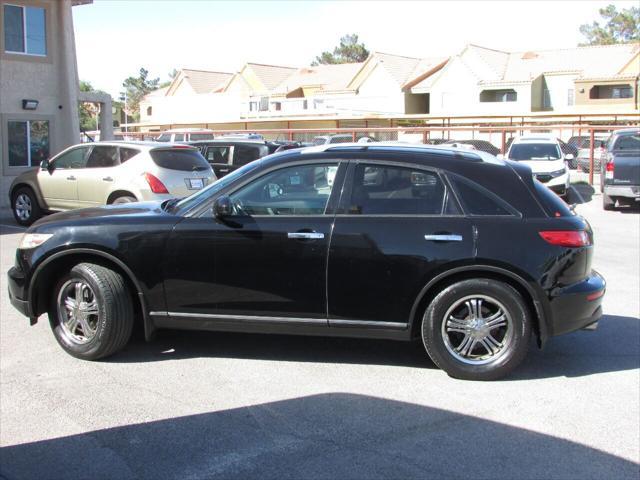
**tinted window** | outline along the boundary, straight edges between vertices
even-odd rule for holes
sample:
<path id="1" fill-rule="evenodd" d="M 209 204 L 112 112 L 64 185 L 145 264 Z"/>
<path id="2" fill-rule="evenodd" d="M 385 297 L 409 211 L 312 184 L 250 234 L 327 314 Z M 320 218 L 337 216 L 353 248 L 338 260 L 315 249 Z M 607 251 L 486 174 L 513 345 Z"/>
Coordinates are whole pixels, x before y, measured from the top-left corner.
<path id="1" fill-rule="evenodd" d="M 88 148 L 77 148 L 68 152 L 56 159 L 53 163 L 55 169 L 75 169 L 84 168 L 87 162 L 87 155 Z"/>
<path id="2" fill-rule="evenodd" d="M 437 174 L 430 172 L 408 168 L 359 164 L 354 171 L 354 178 L 350 204 L 348 208 L 348 214 L 402 214 L 433 215 L 442 213 L 445 194 L 445 188 Z"/>
<path id="3" fill-rule="evenodd" d="M 336 143 L 348 143 L 353 142 L 353 137 L 350 135 L 342 135 L 338 136 L 335 136 L 331 137 L 329 143 L 333 144 Z"/>
<path id="4" fill-rule="evenodd" d="M 338 168 L 337 164 L 294 166 L 275 171 L 261 177 L 230 196 L 238 214 L 259 215 L 323 215 L 331 193 L 334 178 Z"/>
<path id="5" fill-rule="evenodd" d="M 217 164 L 229 164 L 229 159 L 230 147 L 226 146 L 211 146 L 207 147 L 205 156 L 207 161 Z"/>
<path id="6" fill-rule="evenodd" d="M 557 145 L 548 143 L 518 143 L 512 145 L 509 151 L 508 158 L 512 160 L 523 161 L 546 160 L 557 160 L 561 158 L 561 155 Z"/>
<path id="7" fill-rule="evenodd" d="M 171 141 L 171 135 L 169 134 L 162 134 L 156 138 L 156 141 L 161 142 L 167 142 Z"/>
<path id="8" fill-rule="evenodd" d="M 550 216 L 557 217 L 571 216 L 573 214 L 564 201 L 563 201 L 553 192 L 542 183 L 534 179 L 533 183 L 538 197 L 544 208 Z"/>
<path id="9" fill-rule="evenodd" d="M 481 187 L 456 176 L 452 176 L 451 181 L 460 199 L 467 214 L 480 216 L 507 215 L 511 215 L 511 212 L 503 205 L 501 201 L 495 198 L 487 191 Z"/>
<path id="10" fill-rule="evenodd" d="M 246 164 L 268 154 L 268 147 L 261 145 L 252 146 L 242 145 L 236 145 L 234 148 L 234 158 L 233 163 L 237 166 Z"/>
<path id="11" fill-rule="evenodd" d="M 86 163 L 86 168 L 103 168 L 116 166 L 119 162 L 118 152 L 118 148 L 114 146 L 94 146 Z"/>
<path id="12" fill-rule="evenodd" d="M 159 167 L 173 170 L 188 171 L 202 171 L 209 170 L 211 167 L 197 150 L 174 148 L 176 149 L 158 150 L 151 150 L 150 155 L 154 162 Z"/>
<path id="13" fill-rule="evenodd" d="M 120 162 L 123 163 L 139 153 L 140 153 L 139 150 L 128 148 L 120 148 Z"/>
<path id="14" fill-rule="evenodd" d="M 640 150 L 640 134 L 637 135 L 628 135 L 620 136 L 616 142 L 614 149 L 617 150 Z"/>
<path id="15" fill-rule="evenodd" d="M 207 134 L 191 134 L 190 136 L 190 140 L 193 141 L 208 140 L 212 140 L 214 139 L 214 135 L 209 133 Z"/>
<path id="16" fill-rule="evenodd" d="M 184 141 L 184 134 L 175 134 L 174 141 Z"/>

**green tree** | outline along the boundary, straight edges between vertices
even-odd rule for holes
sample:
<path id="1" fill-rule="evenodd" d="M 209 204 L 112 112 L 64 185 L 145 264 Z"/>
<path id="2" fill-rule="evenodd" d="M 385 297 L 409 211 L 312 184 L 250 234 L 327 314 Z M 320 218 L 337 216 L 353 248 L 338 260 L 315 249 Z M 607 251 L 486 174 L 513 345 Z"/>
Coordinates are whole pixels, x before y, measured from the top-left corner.
<path id="1" fill-rule="evenodd" d="M 588 40 L 580 45 L 606 45 L 624 43 L 628 43 L 640 40 L 640 9 L 636 7 L 632 7 L 627 9 L 623 9 L 619 12 L 614 5 L 608 5 L 607 7 L 598 9 L 604 23 L 603 25 L 596 21 L 591 24 L 584 24 L 580 26 L 580 33 Z"/>
<path id="2" fill-rule="evenodd" d="M 320 54 L 312 63 L 313 66 L 324 64 L 332 64 L 355 63 L 364 61 L 369 55 L 369 51 L 363 43 L 359 43 L 357 34 L 350 34 L 341 37 L 339 46 L 335 47 L 333 52 L 325 51 Z"/>
<path id="3" fill-rule="evenodd" d="M 98 129 L 98 124 L 99 104 L 88 102 L 81 102 L 79 107 L 80 127 L 81 131 L 90 131 Z M 90 82 L 81 80 L 79 84 L 79 90 L 82 92 L 93 92 L 106 93 L 95 89 Z"/>
<path id="4" fill-rule="evenodd" d="M 168 75 L 169 79 L 159 84 L 159 88 L 161 88 L 168 87 L 172 82 L 178 73 L 178 70 L 174 68 L 171 72 L 168 73 Z"/>
<path id="5" fill-rule="evenodd" d="M 150 92 L 157 89 L 159 85 L 159 78 L 151 79 L 148 78 L 148 71 L 144 68 L 140 68 L 138 77 L 131 76 L 124 80 L 122 85 L 125 90 L 121 94 L 120 100 L 126 100 L 126 113 L 137 121 L 139 120 L 139 103 L 144 96 Z"/>

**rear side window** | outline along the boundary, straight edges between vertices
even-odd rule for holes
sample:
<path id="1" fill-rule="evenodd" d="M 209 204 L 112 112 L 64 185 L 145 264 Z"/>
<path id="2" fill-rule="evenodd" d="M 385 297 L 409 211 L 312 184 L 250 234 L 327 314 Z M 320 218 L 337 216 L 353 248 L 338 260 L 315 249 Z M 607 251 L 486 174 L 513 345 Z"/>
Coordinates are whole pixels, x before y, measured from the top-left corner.
<path id="1" fill-rule="evenodd" d="M 134 149 L 130 148 L 122 148 L 121 146 L 120 151 L 120 163 L 123 163 L 139 153 L 139 150 Z"/>
<path id="2" fill-rule="evenodd" d="M 214 139 L 214 135 L 209 133 L 199 134 L 195 133 L 190 135 L 190 140 L 193 141 L 212 140 Z"/>
<path id="3" fill-rule="evenodd" d="M 547 214 L 553 217 L 563 217 L 572 216 L 573 214 L 565 202 L 561 200 L 558 196 L 543 184 L 534 178 L 533 182 L 537 196 L 544 209 L 546 210 Z"/>
<path id="4" fill-rule="evenodd" d="M 470 215 L 479 216 L 507 216 L 515 214 L 511 208 L 505 203 L 487 190 L 460 177 L 451 175 L 450 179 L 452 184 L 456 191 L 466 213 Z"/>
<path id="5" fill-rule="evenodd" d="M 268 147 L 262 145 L 252 146 L 240 145 L 236 145 L 234 149 L 234 158 L 233 162 L 235 166 L 241 166 L 251 162 L 268 154 Z"/>
<path id="6" fill-rule="evenodd" d="M 445 197 L 445 187 L 438 175 L 432 172 L 404 167 L 386 166 L 360 164 L 355 167 L 353 185 L 350 202 L 347 213 L 370 215 L 380 214 L 413 215 L 439 215 L 443 213 L 443 205 Z"/>
<path id="7" fill-rule="evenodd" d="M 151 158 L 158 167 L 174 170 L 185 171 L 205 171 L 211 168 L 207 162 L 197 150 L 185 149 L 177 149 L 157 150 L 152 150 L 150 153 Z"/>
<path id="8" fill-rule="evenodd" d="M 205 156 L 207 161 L 217 164 L 229 164 L 229 159 L 230 147 L 226 146 L 211 146 L 207 147 Z"/>

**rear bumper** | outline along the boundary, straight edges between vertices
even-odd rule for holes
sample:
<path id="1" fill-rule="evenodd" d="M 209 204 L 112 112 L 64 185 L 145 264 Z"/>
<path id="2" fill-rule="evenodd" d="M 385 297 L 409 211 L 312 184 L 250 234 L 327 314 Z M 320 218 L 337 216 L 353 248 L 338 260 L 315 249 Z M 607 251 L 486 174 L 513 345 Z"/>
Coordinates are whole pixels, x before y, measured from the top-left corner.
<path id="1" fill-rule="evenodd" d="M 633 198 L 637 200 L 635 201 L 640 201 L 640 186 L 624 186 L 608 185 L 604 184 L 604 193 L 611 197 L 622 197 Z"/>
<path id="2" fill-rule="evenodd" d="M 583 281 L 554 291 L 550 300 L 552 315 L 551 335 L 554 336 L 589 327 L 593 328 L 602 315 L 602 303 L 606 289 L 606 282 L 600 274 L 593 270 L 590 276 Z"/>

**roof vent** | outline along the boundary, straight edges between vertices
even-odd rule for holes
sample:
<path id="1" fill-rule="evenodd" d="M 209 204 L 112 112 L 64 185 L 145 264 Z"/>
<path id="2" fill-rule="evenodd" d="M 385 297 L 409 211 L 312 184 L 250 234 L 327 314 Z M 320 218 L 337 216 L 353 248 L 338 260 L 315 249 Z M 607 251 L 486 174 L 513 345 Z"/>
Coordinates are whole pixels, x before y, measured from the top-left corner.
<path id="1" fill-rule="evenodd" d="M 524 53 L 521 58 L 524 60 L 534 59 L 538 57 L 538 54 L 532 51 L 528 51 Z"/>

